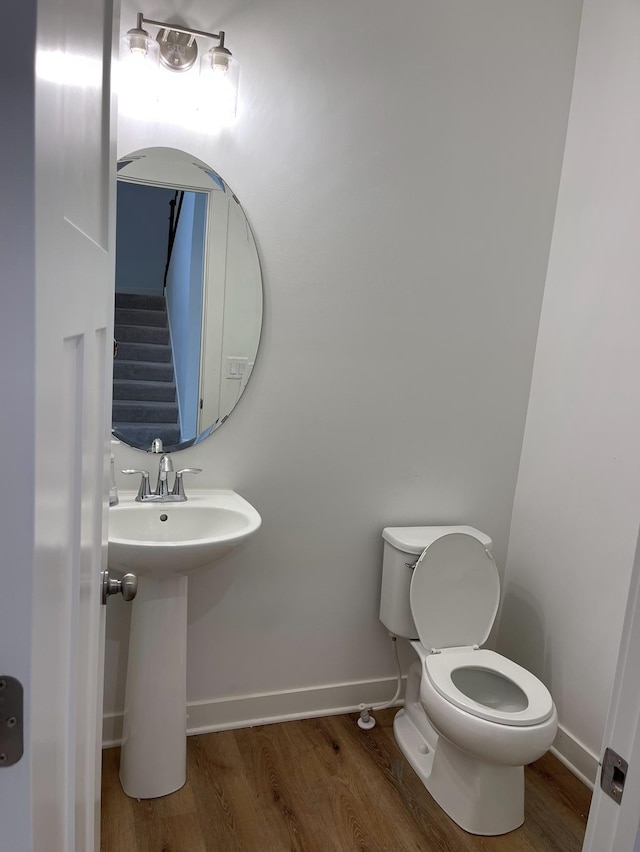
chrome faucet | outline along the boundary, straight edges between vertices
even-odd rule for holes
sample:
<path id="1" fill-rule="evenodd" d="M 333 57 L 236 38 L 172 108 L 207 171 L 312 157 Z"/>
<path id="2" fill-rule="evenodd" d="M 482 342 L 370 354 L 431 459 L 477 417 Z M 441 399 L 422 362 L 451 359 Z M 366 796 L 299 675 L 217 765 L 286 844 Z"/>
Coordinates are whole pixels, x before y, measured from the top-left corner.
<path id="1" fill-rule="evenodd" d="M 160 460 L 156 487 L 155 492 L 155 496 L 164 497 L 168 496 L 169 492 L 167 474 L 174 470 L 172 461 L 170 455 L 164 452 Z"/>
<path id="2" fill-rule="evenodd" d="M 121 472 L 125 474 L 141 474 L 141 480 L 136 500 L 138 502 L 183 502 L 187 500 L 183 483 L 183 474 L 188 473 L 196 474 L 201 472 L 202 468 L 186 468 L 176 471 L 173 488 L 169 490 L 168 474 L 174 472 L 173 463 L 169 453 L 164 452 L 163 444 L 161 438 L 155 438 L 149 451 L 154 454 L 161 454 L 159 465 L 158 476 L 155 491 L 151 491 L 149 472 L 145 470 L 133 469 L 126 469 Z"/>

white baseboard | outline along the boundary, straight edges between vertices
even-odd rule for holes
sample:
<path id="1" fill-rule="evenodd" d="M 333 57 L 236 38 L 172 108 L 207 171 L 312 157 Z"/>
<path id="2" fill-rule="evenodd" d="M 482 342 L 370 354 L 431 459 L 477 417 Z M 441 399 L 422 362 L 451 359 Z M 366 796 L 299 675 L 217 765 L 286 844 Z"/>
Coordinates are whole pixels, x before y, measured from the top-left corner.
<path id="1" fill-rule="evenodd" d="M 282 691 L 191 702 L 187 706 L 187 734 L 192 735 L 322 716 L 335 715 L 358 711 L 362 703 L 369 705 L 387 702 L 394 695 L 396 683 L 395 677 Z M 593 790 L 598 768 L 598 757 L 560 725 L 551 751 L 568 769 L 586 785 Z M 103 717 L 103 748 L 120 746 L 122 738 L 123 714 L 113 713 Z"/>
<path id="2" fill-rule="evenodd" d="M 593 791 L 596 780 L 599 762 L 599 758 L 561 726 L 559 725 L 557 734 L 551 752 L 580 780 Z"/>
<path id="3" fill-rule="evenodd" d="M 269 693 L 264 693 L 210 700 L 190 702 L 187 707 L 187 734 L 192 735 L 322 716 L 335 715 L 358 711 L 361 704 L 371 705 L 389 701 L 395 692 L 397 682 L 395 678 L 378 679 Z M 122 739 L 123 713 L 104 714 L 103 723 L 103 749 L 120 745 Z"/>

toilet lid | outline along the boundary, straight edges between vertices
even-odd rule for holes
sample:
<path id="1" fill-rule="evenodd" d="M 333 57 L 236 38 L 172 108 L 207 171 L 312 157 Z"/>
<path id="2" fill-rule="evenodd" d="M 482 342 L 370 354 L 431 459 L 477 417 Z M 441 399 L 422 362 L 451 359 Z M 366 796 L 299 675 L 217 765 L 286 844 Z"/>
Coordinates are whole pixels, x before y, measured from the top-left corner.
<path id="1" fill-rule="evenodd" d="M 428 649 L 476 645 L 481 645 L 486 641 L 497 613 L 500 591 L 498 570 L 491 555 L 476 537 L 464 533 L 450 533 L 442 536 L 425 548 L 415 566 L 410 588 L 410 607 L 421 643 Z"/>

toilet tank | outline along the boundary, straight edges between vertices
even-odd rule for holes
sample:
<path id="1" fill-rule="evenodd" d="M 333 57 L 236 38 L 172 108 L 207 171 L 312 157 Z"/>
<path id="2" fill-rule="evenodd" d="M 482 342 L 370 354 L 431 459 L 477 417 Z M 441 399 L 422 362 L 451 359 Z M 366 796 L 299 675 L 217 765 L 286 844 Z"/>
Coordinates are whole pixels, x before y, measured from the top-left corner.
<path id="1" fill-rule="evenodd" d="M 387 629 L 396 636 L 414 640 L 419 638 L 410 607 L 410 586 L 414 566 L 424 549 L 442 536 L 451 533 L 465 533 L 473 536 L 482 542 L 487 549 L 491 551 L 492 541 L 489 536 L 470 526 L 457 525 L 453 526 L 386 527 L 382 533 L 384 541 L 381 596 L 379 617 Z"/>

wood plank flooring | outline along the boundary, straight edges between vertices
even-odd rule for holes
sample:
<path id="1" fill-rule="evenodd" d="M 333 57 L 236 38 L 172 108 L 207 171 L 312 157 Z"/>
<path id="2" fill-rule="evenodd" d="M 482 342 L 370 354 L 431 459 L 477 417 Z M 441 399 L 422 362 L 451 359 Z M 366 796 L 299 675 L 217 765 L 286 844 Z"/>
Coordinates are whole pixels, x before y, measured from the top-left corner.
<path id="1" fill-rule="evenodd" d="M 395 709 L 376 713 L 377 727 L 365 733 L 356 726 L 357 715 L 326 717 L 192 737 L 188 739 L 187 784 L 180 791 L 161 799 L 137 801 L 125 796 L 118 781 L 119 748 L 103 751 L 102 852 L 338 852 L 570 852 L 581 850 L 591 793 L 550 753 L 526 769 L 526 818 L 523 827 L 502 837 L 477 837 L 463 832 L 439 809 L 400 752 L 393 739 L 392 722 Z"/>

